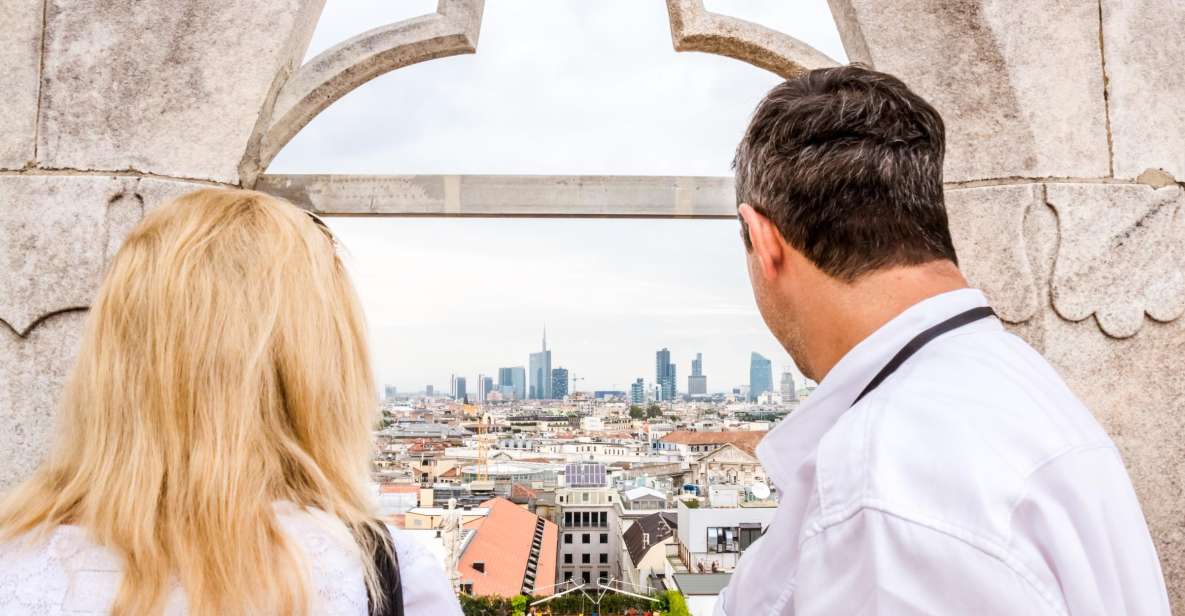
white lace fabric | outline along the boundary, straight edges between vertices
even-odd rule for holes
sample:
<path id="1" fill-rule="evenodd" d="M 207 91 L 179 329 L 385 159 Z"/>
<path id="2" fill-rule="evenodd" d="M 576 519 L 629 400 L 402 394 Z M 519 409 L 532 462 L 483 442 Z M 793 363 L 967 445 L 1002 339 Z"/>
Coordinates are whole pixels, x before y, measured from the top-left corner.
<path id="1" fill-rule="evenodd" d="M 50 533 L 49 540 L 35 543 L 25 537 L 0 545 L 0 616 L 102 616 L 108 614 L 122 578 L 122 561 L 115 553 L 92 542 L 86 530 L 75 526 L 60 526 Z M 303 552 L 309 580 L 311 614 L 329 616 L 367 616 L 368 600 L 362 574 L 362 557 L 344 525 L 324 512 L 299 509 L 288 503 L 277 503 L 277 515 L 281 527 Z M 414 539 L 392 528 L 403 587 L 406 616 L 461 616 L 460 608 L 436 559 Z M 183 616 L 188 613 L 184 590 L 174 580 L 166 605 L 166 616 Z"/>

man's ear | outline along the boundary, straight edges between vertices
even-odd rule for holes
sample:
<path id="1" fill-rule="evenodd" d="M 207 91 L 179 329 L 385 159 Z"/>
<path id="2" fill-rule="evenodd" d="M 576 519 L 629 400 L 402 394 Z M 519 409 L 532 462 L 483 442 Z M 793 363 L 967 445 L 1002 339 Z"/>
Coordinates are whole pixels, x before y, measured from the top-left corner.
<path id="1" fill-rule="evenodd" d="M 786 255 L 784 241 L 776 226 L 766 217 L 746 203 L 742 203 L 738 209 L 747 230 L 749 242 L 751 246 L 752 256 L 756 260 L 762 275 L 768 280 L 775 279 L 783 267 Z"/>

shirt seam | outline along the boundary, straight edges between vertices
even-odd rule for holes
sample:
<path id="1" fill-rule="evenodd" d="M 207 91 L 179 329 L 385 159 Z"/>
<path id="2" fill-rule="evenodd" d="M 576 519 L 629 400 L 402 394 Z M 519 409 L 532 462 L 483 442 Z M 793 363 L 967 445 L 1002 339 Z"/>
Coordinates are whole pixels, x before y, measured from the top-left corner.
<path id="1" fill-rule="evenodd" d="M 843 510 L 814 521 L 799 542 L 799 553 L 803 553 L 803 547 L 811 540 L 821 535 L 826 531 L 846 523 L 865 510 L 875 511 L 952 538 L 970 547 L 999 562 L 1021 578 L 1058 614 L 1067 614 L 1057 599 L 1022 561 L 1009 553 L 1006 547 L 990 539 L 965 528 L 905 512 L 891 503 L 878 499 L 865 498 L 854 502 Z"/>
<path id="2" fill-rule="evenodd" d="M 1093 441 L 1088 443 L 1077 445 L 1051 455 L 1037 463 L 1033 467 L 1021 480 L 1023 487 L 1010 505 L 1008 511 L 1009 528 L 1011 529 L 1017 507 L 1029 496 L 1032 486 L 1031 482 L 1034 477 L 1043 470 L 1067 457 L 1077 454 L 1102 449 L 1106 449 L 1118 454 L 1117 447 L 1109 440 L 1104 441 Z M 1013 538 L 1010 531 L 1008 542 L 1012 543 Z"/>

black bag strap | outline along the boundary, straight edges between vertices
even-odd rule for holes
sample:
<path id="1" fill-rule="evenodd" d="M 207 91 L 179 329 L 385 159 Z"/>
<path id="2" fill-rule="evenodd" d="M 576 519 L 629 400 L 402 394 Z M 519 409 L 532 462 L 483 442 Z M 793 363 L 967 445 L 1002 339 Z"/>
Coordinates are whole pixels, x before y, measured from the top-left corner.
<path id="1" fill-rule="evenodd" d="M 371 556 L 373 560 L 384 598 L 382 609 L 376 611 L 374 598 L 368 590 L 368 610 L 371 616 L 404 616 L 404 609 L 402 588 L 398 560 L 393 539 L 385 524 L 380 523 L 381 531 L 377 533 L 369 529 L 365 530 L 372 535 L 376 548 Z M 389 550 L 383 547 L 388 546 Z"/>
<path id="2" fill-rule="evenodd" d="M 982 319 L 995 315 L 994 309 L 986 306 L 982 306 L 965 311 L 931 327 L 920 333 L 908 343 L 880 370 L 851 404 L 853 406 L 869 393 L 876 389 L 886 378 L 892 374 L 908 359 L 928 343 L 940 335 Z"/>

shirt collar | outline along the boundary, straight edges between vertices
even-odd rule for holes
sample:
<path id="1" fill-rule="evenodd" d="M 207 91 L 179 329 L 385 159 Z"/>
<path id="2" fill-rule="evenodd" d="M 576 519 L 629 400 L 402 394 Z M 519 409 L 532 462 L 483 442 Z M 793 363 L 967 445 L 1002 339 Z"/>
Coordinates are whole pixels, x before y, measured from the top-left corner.
<path id="1" fill-rule="evenodd" d="M 798 409 L 779 423 L 758 445 L 757 455 L 768 475 L 784 494 L 798 470 L 814 453 L 820 440 L 850 406 L 863 389 L 892 357 L 913 338 L 926 329 L 962 312 L 988 303 L 982 292 L 976 289 L 964 288 L 930 297 L 910 307 L 879 328 L 845 354 Z"/>

